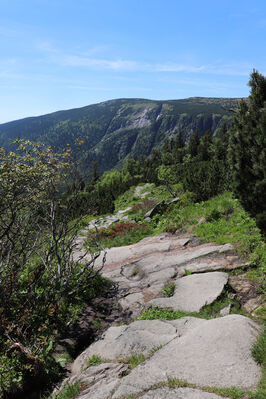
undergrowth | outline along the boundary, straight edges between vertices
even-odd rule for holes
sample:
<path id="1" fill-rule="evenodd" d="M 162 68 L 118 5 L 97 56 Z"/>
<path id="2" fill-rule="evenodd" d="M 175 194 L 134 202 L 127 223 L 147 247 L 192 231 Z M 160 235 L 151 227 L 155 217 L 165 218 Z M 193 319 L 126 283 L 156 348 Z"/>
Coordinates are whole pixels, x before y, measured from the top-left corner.
<path id="1" fill-rule="evenodd" d="M 76 384 L 66 384 L 59 393 L 56 393 L 49 398 L 53 399 L 75 399 L 78 395 L 80 392 L 80 387 L 79 383 L 74 383 Z"/>
<path id="2" fill-rule="evenodd" d="M 121 246 L 133 244 L 139 241 L 143 238 L 154 234 L 154 226 L 151 224 L 145 224 L 147 223 L 140 224 L 129 222 L 119 222 L 107 228 L 100 229 L 97 233 L 97 237 L 100 241 L 103 246 L 108 248 Z M 88 235 L 85 244 L 87 246 L 93 251 L 97 249 L 95 246 L 95 232 L 91 231 Z"/>
<path id="3" fill-rule="evenodd" d="M 261 291 L 265 293 L 266 281 L 266 245 L 260 232 L 255 222 L 242 207 L 237 199 L 233 198 L 232 193 L 226 192 L 207 201 L 199 203 L 190 203 L 185 206 L 174 205 L 161 217 L 157 217 L 157 231 L 163 232 L 164 231 L 188 232 L 195 235 L 206 242 L 215 242 L 220 245 L 228 243 L 232 243 L 243 260 L 250 262 L 250 266 L 255 268 L 249 276 L 258 282 Z"/>
<path id="4" fill-rule="evenodd" d="M 261 378 L 258 385 L 256 393 L 250 395 L 250 398 L 259 399 L 264 399 L 266 396 L 266 325 L 264 325 L 264 330 L 262 334 L 258 336 L 258 337 L 252 348 L 252 353 L 253 357 L 257 363 L 261 366 L 262 374 Z"/>

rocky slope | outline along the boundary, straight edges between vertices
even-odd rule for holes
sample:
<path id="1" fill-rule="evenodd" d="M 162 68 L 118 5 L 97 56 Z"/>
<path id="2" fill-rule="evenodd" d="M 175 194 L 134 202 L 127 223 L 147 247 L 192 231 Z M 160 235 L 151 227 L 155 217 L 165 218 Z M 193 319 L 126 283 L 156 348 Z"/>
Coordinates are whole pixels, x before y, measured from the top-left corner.
<path id="1" fill-rule="evenodd" d="M 150 399 L 217 399 L 225 396 L 230 397 L 238 390 L 255 390 L 261 377 L 261 371 L 251 354 L 251 348 L 261 331 L 260 325 L 243 315 L 234 313 L 231 306 L 236 298 L 251 312 L 258 308 L 263 301 L 245 280 L 245 274 L 230 275 L 235 270 L 244 270 L 247 265 L 237 256 L 232 244 L 221 245 L 202 243 L 194 236 L 180 236 L 165 233 L 145 238 L 136 244 L 108 249 L 106 256 L 107 261 L 102 274 L 114 281 L 118 288 L 116 300 L 122 314 L 128 314 L 128 324 L 123 324 L 113 321 L 110 326 L 98 340 L 90 345 L 77 358 L 72 365 L 71 374 L 63 383 L 60 389 L 78 383 L 79 389 L 78 399 L 132 399 L 137 398 Z M 144 320 L 142 316 L 137 320 L 133 318 L 154 308 L 164 308 L 183 313 L 176 320 Z M 217 303 L 222 296 L 228 298 L 232 303 L 207 318 L 200 312 L 209 305 Z M 115 219 L 125 218 L 124 212 L 120 212 L 114 216 L 99 220 L 97 224 L 106 226 Z M 167 297 L 163 295 L 163 288 L 173 284 L 172 296 Z M 78 255 L 82 253 L 84 236 L 80 236 Z M 96 223 L 91 221 L 90 228 Z M 135 362 L 133 369 L 132 358 Z"/>
<path id="2" fill-rule="evenodd" d="M 201 135 L 209 128 L 213 134 L 218 134 L 221 127 L 224 122 L 230 125 L 232 114 L 228 109 L 237 107 L 239 99 L 221 98 L 190 98 L 185 100 L 156 101 L 141 99 L 123 99 L 113 100 L 81 108 L 57 112 L 47 115 L 19 120 L 0 125 L 0 144 L 8 149 L 12 148 L 11 142 L 18 137 L 53 145 L 58 149 L 62 149 L 68 144 L 74 148 L 76 138 L 84 140 L 82 158 L 83 165 L 88 166 L 93 161 L 97 161 L 101 172 L 117 166 L 128 156 L 149 155 L 153 148 L 161 144 L 165 138 L 173 136 L 182 131 L 187 140 L 194 129 L 198 129 Z"/>

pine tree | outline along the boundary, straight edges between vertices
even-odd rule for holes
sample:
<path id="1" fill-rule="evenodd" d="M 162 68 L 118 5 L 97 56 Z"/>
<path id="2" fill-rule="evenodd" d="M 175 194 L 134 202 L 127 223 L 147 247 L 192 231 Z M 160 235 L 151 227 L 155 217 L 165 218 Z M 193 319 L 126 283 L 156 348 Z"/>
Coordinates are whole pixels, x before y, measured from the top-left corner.
<path id="1" fill-rule="evenodd" d="M 214 148 L 215 153 L 215 157 L 216 159 L 226 161 L 227 157 L 228 148 L 229 142 L 229 138 L 228 129 L 226 124 L 225 122 L 222 126 L 221 131 L 219 135 L 216 139 L 215 144 L 215 150 Z"/>
<path id="2" fill-rule="evenodd" d="M 209 161 L 211 158 L 211 148 L 213 140 L 212 134 L 210 130 L 207 130 L 201 140 L 200 143 L 198 151 L 198 157 L 199 161 Z"/>
<path id="3" fill-rule="evenodd" d="M 250 95 L 247 101 L 242 100 L 240 103 L 234 119 L 234 125 L 230 133 L 229 156 L 229 161 L 232 169 L 234 190 L 236 195 L 239 199 L 244 207 L 252 216 L 256 217 L 257 223 L 266 232 L 266 78 L 254 70 L 252 74 L 249 83 L 251 90 Z"/>
<path id="4" fill-rule="evenodd" d="M 192 158 L 196 157 L 198 154 L 199 147 L 200 141 L 199 131 L 197 130 L 195 130 L 192 135 L 190 139 L 189 146 L 189 153 Z"/>
<path id="5" fill-rule="evenodd" d="M 184 147 L 185 146 L 184 137 L 183 139 L 183 134 L 180 132 L 179 131 L 176 141 L 176 147 L 179 148 L 179 149 Z"/>

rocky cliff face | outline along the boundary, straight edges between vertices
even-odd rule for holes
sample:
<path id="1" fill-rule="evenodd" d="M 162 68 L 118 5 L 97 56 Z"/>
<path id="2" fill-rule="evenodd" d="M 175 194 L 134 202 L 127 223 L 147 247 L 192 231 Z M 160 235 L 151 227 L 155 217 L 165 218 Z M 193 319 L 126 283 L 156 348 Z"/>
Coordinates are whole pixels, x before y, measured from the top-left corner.
<path id="1" fill-rule="evenodd" d="M 219 134 L 222 124 L 230 125 L 232 116 L 229 109 L 237 106 L 239 99 L 213 98 L 190 98 L 185 100 L 156 101 L 140 99 L 123 99 L 113 100 L 77 109 L 62 111 L 34 118 L 28 118 L 0 125 L 0 145 L 10 148 L 13 139 L 19 137 L 53 145 L 59 149 L 63 149 L 67 143 L 74 147 L 76 138 L 84 139 L 83 152 L 83 158 L 88 165 L 92 160 L 97 161 L 101 172 L 116 166 L 129 156 L 149 155 L 154 147 L 159 146 L 166 138 L 170 138 L 182 132 L 187 141 L 194 129 L 198 129 L 202 136 L 208 128 L 215 135 Z"/>

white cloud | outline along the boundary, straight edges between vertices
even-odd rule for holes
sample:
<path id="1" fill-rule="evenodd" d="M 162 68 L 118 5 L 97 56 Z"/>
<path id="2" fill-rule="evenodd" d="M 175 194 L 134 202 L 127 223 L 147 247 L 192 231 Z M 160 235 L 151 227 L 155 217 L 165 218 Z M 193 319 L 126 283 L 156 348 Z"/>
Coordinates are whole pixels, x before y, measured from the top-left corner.
<path id="1" fill-rule="evenodd" d="M 155 71 L 162 72 L 181 72 L 192 73 L 204 71 L 206 68 L 204 65 L 200 66 L 182 65 L 176 64 L 172 64 L 168 63 L 170 64 L 166 64 L 156 65 L 155 67 Z"/>
<path id="2" fill-rule="evenodd" d="M 89 67 L 106 69 L 115 70 L 136 71 L 134 70 L 139 69 L 139 65 L 136 62 L 119 59 L 116 60 L 100 59 L 93 58 L 75 55 L 65 55 L 60 61 L 65 65 L 77 67 Z"/>
<path id="3" fill-rule="evenodd" d="M 226 64 L 220 60 L 215 61 L 211 64 L 207 64 L 199 65 L 191 63 L 176 63 L 169 61 L 162 63 L 152 63 L 142 62 L 120 58 L 95 57 L 95 54 L 100 53 L 105 53 L 106 47 L 102 46 L 96 46 L 84 51 L 69 52 L 63 51 L 55 47 L 48 41 L 38 42 L 37 47 L 42 53 L 43 58 L 42 61 L 55 64 L 64 67 L 87 68 L 101 70 L 109 70 L 119 72 L 133 72 L 162 73 L 176 73 L 199 74 L 206 74 L 240 76 L 248 76 L 252 70 L 252 65 L 246 62 Z"/>

